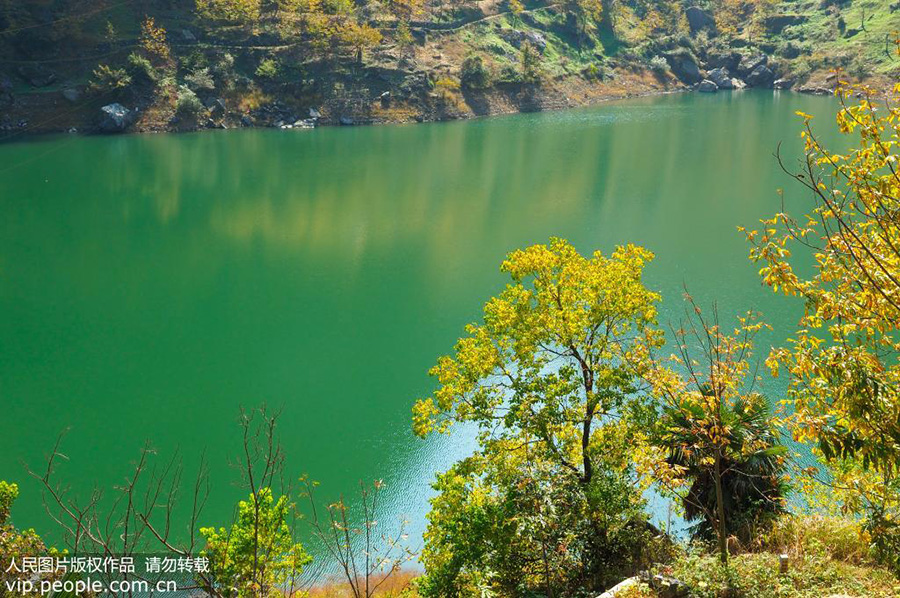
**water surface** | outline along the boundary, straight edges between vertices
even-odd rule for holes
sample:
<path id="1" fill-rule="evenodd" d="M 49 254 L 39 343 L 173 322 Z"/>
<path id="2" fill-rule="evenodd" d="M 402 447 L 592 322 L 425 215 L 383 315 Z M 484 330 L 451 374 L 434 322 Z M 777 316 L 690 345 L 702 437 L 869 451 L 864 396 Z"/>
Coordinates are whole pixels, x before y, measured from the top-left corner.
<path id="1" fill-rule="evenodd" d="M 179 448 L 190 471 L 205 448 L 210 456 L 213 493 L 203 524 L 224 524 L 242 492 L 228 463 L 239 454 L 238 408 L 265 403 L 283 409 L 279 427 L 291 477 L 303 472 L 320 481 L 322 497 L 352 496 L 359 479 L 383 478 L 388 485 L 380 522 L 408 517 L 415 539 L 422 532 L 432 476 L 472 449 L 470 435 L 420 441 L 410 433 L 410 405 L 433 387 L 425 371 L 480 313 L 482 303 L 506 284 L 497 267 L 509 250 L 563 236 L 585 252 L 634 241 L 657 253 L 646 283 L 664 294 L 663 323 L 681 314 L 683 283 L 702 305 L 717 300 L 723 317 L 756 308 L 781 332 L 763 339 L 765 348 L 783 338 L 798 317 L 796 307 L 762 289 L 737 225 L 751 225 L 781 208 L 776 189 L 785 186 L 789 202 L 802 194 L 778 168 L 772 155 L 778 144 L 791 160 L 800 153 L 798 109 L 813 114 L 832 139 L 832 99 L 767 92 L 687 94 L 614 103 L 589 109 L 443 124 L 302 131 L 246 130 L 183 135 L 59 138 L 0 146 L 0 479 L 19 480 L 23 494 L 13 513 L 17 524 L 51 533 L 36 484 L 26 477 L 22 463 L 37 467 L 60 431 L 69 427 L 60 474 L 82 496 L 96 485 L 108 488 L 121 480 L 147 439 L 166 457 Z M 781 386 L 766 387 L 777 398 Z"/>

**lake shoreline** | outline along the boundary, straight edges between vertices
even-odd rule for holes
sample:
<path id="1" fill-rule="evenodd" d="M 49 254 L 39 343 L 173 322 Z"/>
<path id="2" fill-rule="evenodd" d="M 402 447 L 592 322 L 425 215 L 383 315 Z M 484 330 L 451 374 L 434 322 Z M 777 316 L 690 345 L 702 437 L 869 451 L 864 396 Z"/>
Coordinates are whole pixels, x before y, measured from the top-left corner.
<path id="1" fill-rule="evenodd" d="M 25 125 L 0 134 L 0 144 L 10 143 L 63 134 L 83 136 L 114 136 L 126 134 L 191 133 L 214 130 L 262 128 L 301 129 L 337 126 L 373 126 L 415 124 L 481 119 L 520 113 L 550 112 L 601 105 L 608 102 L 699 91 L 697 85 L 687 85 L 670 76 L 641 72 L 624 71 L 608 81 L 591 82 L 576 78 L 536 85 L 496 86 L 480 92 L 464 91 L 464 100 L 450 108 L 433 109 L 421 104 L 382 107 L 365 116 L 343 116 L 309 106 L 308 112 L 318 115 L 316 119 L 303 119 L 307 126 L 295 126 L 296 119 L 286 123 L 278 109 L 270 114 L 251 119 L 247 114 L 229 113 L 217 123 L 189 124 L 160 120 L 145 110 L 135 123 L 122 132 L 108 133 L 101 130 L 95 119 L 86 118 L 85 112 L 96 112 L 103 103 L 89 98 L 78 110 L 60 111 L 58 98 L 46 103 L 36 101 L 18 117 Z M 833 81 L 824 73 L 793 89 L 779 90 L 802 94 L 829 95 L 834 93 Z M 887 88 L 875 81 L 874 88 L 880 92 Z M 715 93 L 738 93 L 744 90 L 720 90 Z"/>

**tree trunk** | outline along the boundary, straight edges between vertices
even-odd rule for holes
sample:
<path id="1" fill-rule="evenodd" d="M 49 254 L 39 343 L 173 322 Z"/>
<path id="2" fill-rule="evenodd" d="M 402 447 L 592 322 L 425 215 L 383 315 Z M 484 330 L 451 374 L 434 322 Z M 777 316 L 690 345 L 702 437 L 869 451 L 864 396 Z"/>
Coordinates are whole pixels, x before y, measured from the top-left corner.
<path id="1" fill-rule="evenodd" d="M 727 566 L 728 558 L 728 554 L 725 523 L 725 515 L 724 496 L 722 484 L 721 457 L 721 450 L 717 450 L 715 461 L 715 484 L 717 507 L 717 515 L 716 530 L 718 538 L 719 557 L 722 564 Z"/>

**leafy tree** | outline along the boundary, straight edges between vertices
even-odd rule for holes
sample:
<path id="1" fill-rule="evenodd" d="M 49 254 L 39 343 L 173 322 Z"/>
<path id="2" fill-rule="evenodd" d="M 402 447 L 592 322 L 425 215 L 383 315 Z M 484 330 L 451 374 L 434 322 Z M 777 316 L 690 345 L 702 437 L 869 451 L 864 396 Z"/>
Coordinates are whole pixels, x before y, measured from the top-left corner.
<path id="1" fill-rule="evenodd" d="M 312 560 L 300 543 L 295 542 L 289 522 L 294 506 L 286 496 L 274 497 L 271 488 L 265 487 L 251 494 L 248 500 L 238 502 L 237 519 L 228 530 L 224 528 L 201 528 L 200 532 L 206 538 L 206 546 L 202 553 L 209 558 L 212 589 L 218 596 L 236 598 L 255 598 L 282 595 L 280 585 L 300 575 L 304 566 Z"/>
<path id="2" fill-rule="evenodd" d="M 604 15 L 604 6 L 602 0 L 566 0 L 563 6 L 565 13 L 571 17 L 575 22 L 576 30 L 578 37 L 579 44 L 587 32 L 594 22 L 601 21 Z"/>
<path id="3" fill-rule="evenodd" d="M 11 590 L 17 580 L 27 580 L 32 578 L 33 573 L 20 571 L 10 566 L 13 560 L 21 564 L 22 557 L 32 557 L 57 554 L 56 550 L 48 550 L 44 543 L 33 529 L 19 530 L 12 525 L 10 518 L 12 506 L 20 494 L 17 484 L 0 480 L 0 586 L 4 596 L 11 598 L 17 598 L 24 595 Z"/>
<path id="4" fill-rule="evenodd" d="M 171 62 L 172 57 L 165 29 L 156 25 L 155 20 L 151 17 L 146 17 L 141 24 L 140 44 L 146 58 L 156 67 L 165 66 Z"/>
<path id="5" fill-rule="evenodd" d="M 541 77 L 541 63 L 542 59 L 540 54 L 532 44 L 526 42 L 522 44 L 520 52 L 520 58 L 522 77 L 523 81 L 530 83 L 536 83 L 540 81 Z"/>
<path id="6" fill-rule="evenodd" d="M 394 35 L 394 39 L 398 46 L 399 47 L 401 56 L 405 55 L 409 55 L 414 46 L 415 40 L 409 25 L 408 21 L 400 21 L 397 26 Z"/>
<path id="7" fill-rule="evenodd" d="M 824 480 L 813 467 L 806 472 L 829 485 L 843 500 L 847 510 L 867 513 L 878 549 L 897 563 L 900 533 L 895 522 L 900 514 L 900 480 L 896 477 L 900 460 L 900 363 L 896 360 L 900 344 L 900 242 L 900 177 L 897 167 L 900 144 L 900 110 L 893 101 L 877 105 L 869 90 L 844 88 L 837 91 L 843 102 L 836 119 L 841 132 L 857 139 L 848 152 L 836 153 L 823 146 L 812 129 L 812 117 L 804 114 L 805 159 L 800 172 L 791 173 L 804 189 L 811 204 L 805 217 L 796 217 L 784 212 L 763 221 L 763 230 L 748 232 L 752 260 L 760 263 L 763 282 L 785 295 L 802 297 L 806 307 L 798 329 L 787 346 L 773 350 L 768 362 L 774 372 L 787 370 L 793 414 L 787 419 L 796 440 L 813 444 L 831 470 Z"/>
<path id="8" fill-rule="evenodd" d="M 750 361 L 754 337 L 762 326 L 751 313 L 739 319 L 740 324 L 730 336 L 721 329 L 716 311 L 712 321 L 707 320 L 691 298 L 692 312 L 675 332 L 676 352 L 668 361 L 656 360 L 645 371 L 653 393 L 661 405 L 661 413 L 653 435 L 652 446 L 658 450 L 662 459 L 651 466 L 654 481 L 681 502 L 688 521 L 698 522 L 693 529 L 696 536 L 717 540 L 720 560 L 726 564 L 728 557 L 727 538 L 734 535 L 746 541 L 761 524 L 768 523 L 784 511 L 784 497 L 787 489 L 783 475 L 785 451 L 771 417 L 766 398 L 753 390 L 756 378 L 751 372 Z"/>
<path id="9" fill-rule="evenodd" d="M 341 40 L 355 51 L 357 64 L 362 64 L 364 50 L 378 45 L 382 39 L 381 33 L 373 27 L 367 24 L 361 24 L 351 21 L 344 25 L 340 32 Z"/>
<path id="10" fill-rule="evenodd" d="M 658 295 L 644 287 L 640 273 L 653 254 L 633 245 L 618 248 L 609 258 L 598 252 L 585 259 L 565 240 L 552 239 L 550 243 L 512 252 L 500 267 L 513 281 L 484 306 L 484 322 L 467 326 L 468 335 L 458 341 L 454 355 L 442 357 L 431 371 L 441 385 L 430 397 L 416 402 L 413 424 L 418 435 L 448 430 L 454 422 L 470 422 L 478 428 L 479 452 L 439 478 L 423 555 L 431 595 L 455 595 L 465 586 L 484 582 L 510 591 L 517 584 L 546 589 L 550 596 L 576 579 L 587 588 L 598 588 L 634 563 L 633 556 L 645 542 L 646 524 L 629 457 L 636 429 L 645 424 L 646 412 L 636 394 L 636 378 L 630 356 L 638 338 L 655 347 L 662 339 L 654 327 Z"/>

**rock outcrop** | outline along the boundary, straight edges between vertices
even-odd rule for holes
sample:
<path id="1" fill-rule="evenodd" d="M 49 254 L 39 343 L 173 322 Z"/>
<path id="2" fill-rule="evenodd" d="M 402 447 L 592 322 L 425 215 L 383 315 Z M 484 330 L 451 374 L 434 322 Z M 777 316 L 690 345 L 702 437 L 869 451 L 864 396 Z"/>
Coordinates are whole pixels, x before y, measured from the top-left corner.
<path id="1" fill-rule="evenodd" d="M 746 81 L 750 86 L 757 87 L 770 87 L 775 79 L 775 73 L 764 65 L 759 65 L 746 77 Z"/>
<path id="2" fill-rule="evenodd" d="M 673 73 L 679 79 L 683 82 L 691 85 L 700 82 L 703 78 L 699 68 L 694 58 L 688 52 L 679 52 L 675 53 L 668 53 L 665 57 Z"/>
<path id="3" fill-rule="evenodd" d="M 712 15 L 698 7 L 693 6 L 686 9 L 685 14 L 688 21 L 689 27 L 692 35 L 704 30 L 715 32 L 716 28 L 715 21 Z"/>
<path id="4" fill-rule="evenodd" d="M 799 14 L 780 14 L 778 15 L 766 16 L 763 22 L 766 31 L 771 34 L 778 34 L 782 32 L 784 28 L 806 22 L 808 18 L 807 16 Z"/>
<path id="5" fill-rule="evenodd" d="M 28 65 L 17 68 L 19 76 L 34 87 L 38 88 L 47 86 L 56 81 L 57 77 L 55 73 L 45 67 L 38 65 Z"/>

